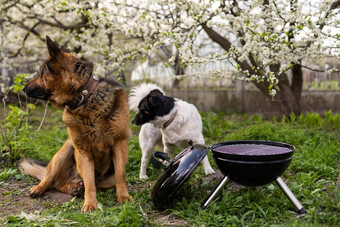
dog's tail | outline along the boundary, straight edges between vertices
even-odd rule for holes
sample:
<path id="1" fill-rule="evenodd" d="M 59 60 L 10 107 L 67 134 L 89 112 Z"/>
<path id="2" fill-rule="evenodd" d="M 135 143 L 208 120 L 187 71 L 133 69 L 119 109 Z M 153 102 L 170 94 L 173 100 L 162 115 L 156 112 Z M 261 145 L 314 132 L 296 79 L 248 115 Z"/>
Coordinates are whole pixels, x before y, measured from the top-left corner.
<path id="1" fill-rule="evenodd" d="M 148 83 L 143 83 L 138 86 L 133 87 L 130 92 L 129 97 L 129 106 L 130 110 L 134 110 L 134 111 L 138 112 L 138 106 L 141 100 L 148 95 L 151 91 L 155 90 L 159 90 L 161 92 L 165 95 L 164 91 L 157 85 L 156 84 Z"/>
<path id="2" fill-rule="evenodd" d="M 19 163 L 19 168 L 22 173 L 26 175 L 29 175 L 38 179 L 41 180 L 43 179 L 46 173 L 46 170 L 47 164 L 43 162 L 35 160 L 29 159 L 25 159 Z"/>

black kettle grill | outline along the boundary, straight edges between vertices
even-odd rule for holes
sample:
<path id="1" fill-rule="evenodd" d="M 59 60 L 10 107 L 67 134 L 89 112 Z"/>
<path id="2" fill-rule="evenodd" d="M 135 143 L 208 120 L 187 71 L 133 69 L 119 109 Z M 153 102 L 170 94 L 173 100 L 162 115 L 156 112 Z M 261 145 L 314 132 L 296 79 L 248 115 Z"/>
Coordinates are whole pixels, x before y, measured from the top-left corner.
<path id="1" fill-rule="evenodd" d="M 219 143 L 210 147 L 204 145 L 188 143 L 191 145 L 182 151 L 166 166 L 164 171 L 155 184 L 152 193 L 152 200 L 155 207 L 160 209 L 165 207 L 172 199 L 178 189 L 187 180 L 210 150 L 212 151 L 214 160 L 224 176 L 221 181 L 200 207 L 204 210 L 211 201 L 217 197 L 225 185 L 231 180 L 241 185 L 248 186 L 260 186 L 275 181 L 284 193 L 297 209 L 298 213 L 303 214 L 306 212 L 302 205 L 280 177 L 290 164 L 295 147 L 288 144 L 277 142 L 265 141 L 247 140 L 245 141 L 232 141 Z M 156 158 L 167 160 L 167 154 L 160 152 L 155 152 L 152 157 L 151 161 L 157 168 L 163 164 Z"/>

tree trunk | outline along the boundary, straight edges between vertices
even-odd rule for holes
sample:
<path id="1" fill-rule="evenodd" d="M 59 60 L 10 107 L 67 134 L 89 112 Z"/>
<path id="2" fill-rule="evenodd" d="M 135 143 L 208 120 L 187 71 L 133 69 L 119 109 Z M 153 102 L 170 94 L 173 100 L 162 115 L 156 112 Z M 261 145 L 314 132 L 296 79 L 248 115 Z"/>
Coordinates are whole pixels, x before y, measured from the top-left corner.
<path id="1" fill-rule="evenodd" d="M 300 115 L 301 111 L 300 106 L 300 102 L 297 102 L 297 101 L 290 87 L 290 85 L 288 77 L 285 73 L 279 77 L 280 82 L 278 84 L 278 88 L 277 94 L 273 97 L 269 95 L 269 89 L 268 91 L 269 83 L 267 82 L 258 82 L 254 81 L 253 83 L 267 98 L 273 106 L 277 106 L 279 109 L 281 114 L 284 115 L 289 116 L 292 112 L 296 115 Z"/>
<path id="2" fill-rule="evenodd" d="M 303 75 L 301 65 L 295 64 L 292 70 L 293 75 L 291 84 L 286 73 L 281 74 L 278 78 L 279 80 L 277 93 L 274 98 L 269 95 L 269 84 L 267 81 L 261 82 L 253 81 L 254 85 L 274 104 L 272 105 L 278 106 L 282 114 L 288 116 L 292 113 L 296 115 L 301 115 L 301 96 L 303 79 Z M 222 36 L 211 28 L 209 28 L 206 24 L 202 24 L 202 27 L 208 35 L 214 42 L 218 43 L 221 47 L 228 52 L 231 46 L 231 42 L 226 38 Z M 235 60 L 243 71 L 247 70 L 251 74 L 261 74 L 261 72 L 255 72 L 250 64 L 246 61 L 239 61 L 236 56 Z M 280 68 L 280 64 L 270 65 L 271 71 L 278 73 Z M 248 56 L 252 65 L 256 67 L 256 63 L 252 56 Z"/>
<path id="3" fill-rule="evenodd" d="M 301 109 L 300 100 L 297 100 L 295 95 L 292 90 L 291 87 L 288 77 L 286 73 L 285 73 L 279 76 L 279 78 L 280 82 L 278 83 L 279 91 L 275 97 L 277 105 L 279 106 L 281 111 L 283 115 L 289 116 L 292 112 L 296 115 L 300 115 L 301 113 Z M 301 98 L 301 90 L 300 93 L 296 95 Z"/>
<path id="4" fill-rule="evenodd" d="M 292 75 L 291 90 L 295 98 L 298 105 L 299 105 L 299 109 L 301 109 L 301 96 L 303 84 L 303 75 L 302 68 L 300 64 L 295 64 L 293 68 L 292 69 Z"/>
<path id="5" fill-rule="evenodd" d="M 175 56 L 174 66 L 173 66 L 175 73 L 176 76 L 184 75 L 185 71 L 184 67 L 181 64 L 181 60 L 179 56 L 178 51 Z M 178 88 L 180 84 L 181 79 L 175 78 L 172 85 L 173 87 Z"/>
<path id="6" fill-rule="evenodd" d="M 181 59 L 180 59 L 178 51 L 177 50 L 175 57 L 174 64 L 172 67 L 176 76 L 184 75 L 185 73 L 185 67 L 181 65 Z M 170 46 L 163 45 L 161 48 L 162 57 L 164 61 L 168 61 L 172 56 L 173 55 L 172 51 L 173 50 L 168 47 Z M 182 79 L 175 78 L 172 84 L 172 87 L 178 88 L 180 84 L 181 80 Z"/>

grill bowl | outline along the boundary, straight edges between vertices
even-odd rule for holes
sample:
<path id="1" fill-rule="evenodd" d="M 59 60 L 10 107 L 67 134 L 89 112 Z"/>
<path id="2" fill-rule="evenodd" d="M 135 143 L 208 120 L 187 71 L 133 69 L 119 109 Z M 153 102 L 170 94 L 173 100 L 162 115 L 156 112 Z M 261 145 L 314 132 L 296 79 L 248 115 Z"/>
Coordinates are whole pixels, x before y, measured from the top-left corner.
<path id="1" fill-rule="evenodd" d="M 265 141 L 235 141 L 219 143 L 212 146 L 213 157 L 218 167 L 224 175 L 228 176 L 230 179 L 239 184 L 247 186 L 257 186 L 264 185 L 273 181 L 277 178 L 280 177 L 290 164 L 295 147 L 291 145 L 277 142 Z"/>

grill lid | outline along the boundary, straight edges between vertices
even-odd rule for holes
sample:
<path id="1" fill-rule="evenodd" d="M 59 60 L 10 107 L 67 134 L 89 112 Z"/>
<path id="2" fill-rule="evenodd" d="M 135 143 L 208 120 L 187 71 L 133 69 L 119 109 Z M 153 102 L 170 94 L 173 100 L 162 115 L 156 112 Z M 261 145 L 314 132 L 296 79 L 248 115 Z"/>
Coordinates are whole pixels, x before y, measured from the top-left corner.
<path id="1" fill-rule="evenodd" d="M 156 208 L 161 209 L 170 202 L 178 190 L 189 178 L 207 154 L 210 148 L 204 145 L 196 144 L 185 149 L 178 154 L 165 169 L 165 170 L 154 185 L 151 197 L 154 205 Z"/>

